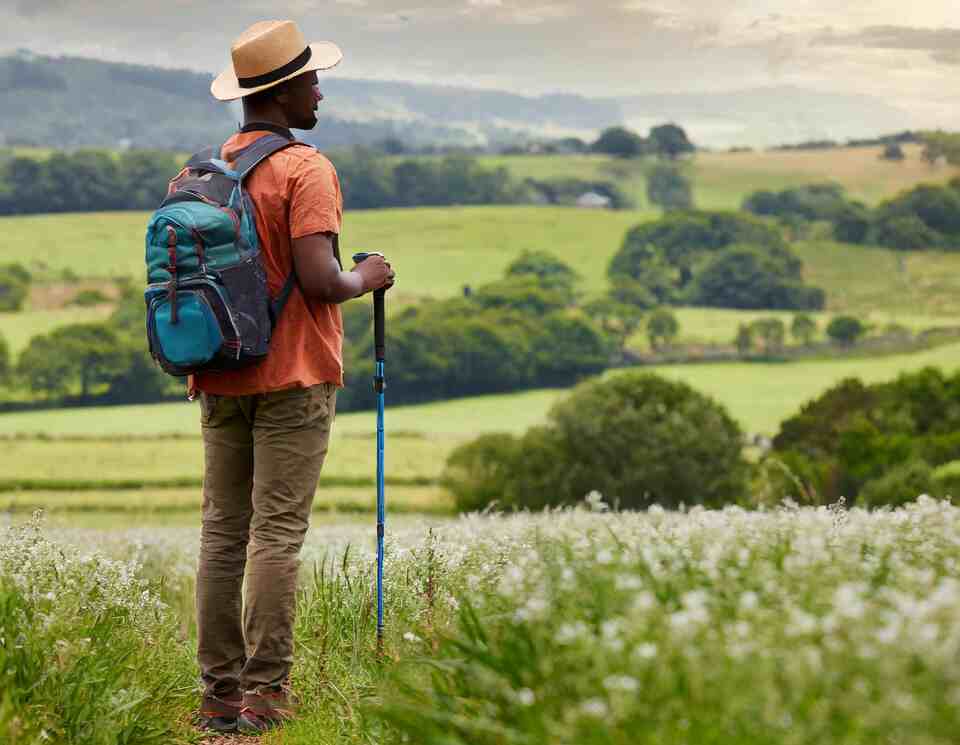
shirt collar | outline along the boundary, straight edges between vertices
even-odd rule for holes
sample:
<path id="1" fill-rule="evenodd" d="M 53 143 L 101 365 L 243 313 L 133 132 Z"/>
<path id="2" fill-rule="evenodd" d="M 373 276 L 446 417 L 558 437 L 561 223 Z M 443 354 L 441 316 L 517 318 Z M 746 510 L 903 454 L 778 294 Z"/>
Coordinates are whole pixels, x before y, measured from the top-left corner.
<path id="1" fill-rule="evenodd" d="M 261 122 L 255 121 L 244 124 L 239 131 L 243 133 L 254 131 L 270 131 L 278 134 L 290 140 L 296 140 L 290 129 L 271 122 Z"/>

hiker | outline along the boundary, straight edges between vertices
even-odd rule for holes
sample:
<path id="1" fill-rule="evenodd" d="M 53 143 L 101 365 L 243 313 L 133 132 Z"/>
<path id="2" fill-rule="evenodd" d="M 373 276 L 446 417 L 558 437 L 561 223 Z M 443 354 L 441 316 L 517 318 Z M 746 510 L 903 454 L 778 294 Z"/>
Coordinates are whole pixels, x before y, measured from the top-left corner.
<path id="1" fill-rule="evenodd" d="M 341 302 L 393 284 L 395 276 L 390 264 L 376 255 L 344 272 L 338 251 L 343 201 L 334 165 L 309 145 L 291 145 L 272 154 L 251 173 L 244 185 L 255 207 L 257 231 L 270 294 L 275 298 L 293 271 L 297 280 L 275 328 L 266 359 L 253 366 L 225 372 L 199 373 L 189 384 L 200 396 L 205 465 L 200 556 L 196 591 L 199 667 L 204 688 L 199 714 L 200 727 L 220 731 L 261 732 L 295 715 L 296 699 L 288 681 L 293 658 L 293 630 L 299 557 L 322 464 L 327 453 L 337 391 L 343 384 Z M 263 21 L 250 26 L 231 46 L 232 64 L 211 83 L 212 96 L 221 101 L 242 99 L 244 124 L 222 147 L 222 157 L 229 165 L 240 150 L 269 132 L 293 139 L 290 128 L 309 130 L 317 124 L 316 111 L 321 99 L 316 71 L 333 68 L 343 58 L 338 46 L 327 41 L 308 45 L 293 21 Z M 246 577 L 241 617 L 241 591 Z"/>

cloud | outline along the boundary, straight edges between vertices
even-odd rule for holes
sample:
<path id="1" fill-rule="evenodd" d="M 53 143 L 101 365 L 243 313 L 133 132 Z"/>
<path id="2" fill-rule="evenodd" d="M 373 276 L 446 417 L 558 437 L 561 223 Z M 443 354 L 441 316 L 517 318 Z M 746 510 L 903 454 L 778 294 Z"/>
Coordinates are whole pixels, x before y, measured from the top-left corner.
<path id="1" fill-rule="evenodd" d="M 66 0 L 19 0 L 16 6 L 16 13 L 24 17 L 29 18 L 58 11 L 68 6 Z"/>
<path id="2" fill-rule="evenodd" d="M 960 29 L 952 28 L 921 28 L 890 25 L 883 25 L 864 28 L 855 33 L 841 34 L 826 32 L 819 36 L 814 43 L 821 46 L 854 47 L 870 49 L 916 51 L 928 53 L 933 61 L 941 64 L 960 65 Z"/>

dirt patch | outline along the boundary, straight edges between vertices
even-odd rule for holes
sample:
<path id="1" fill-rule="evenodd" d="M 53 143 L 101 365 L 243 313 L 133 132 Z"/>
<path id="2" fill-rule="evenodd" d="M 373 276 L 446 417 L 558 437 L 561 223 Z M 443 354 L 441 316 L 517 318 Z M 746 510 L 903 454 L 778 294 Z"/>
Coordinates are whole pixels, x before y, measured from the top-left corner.
<path id="1" fill-rule="evenodd" d="M 77 294 L 85 290 L 97 290 L 110 299 L 110 303 L 104 303 L 104 305 L 112 304 L 120 296 L 120 291 L 116 284 L 108 280 L 87 279 L 53 282 L 35 283 L 31 284 L 27 307 L 34 310 L 57 310 L 66 307 Z"/>

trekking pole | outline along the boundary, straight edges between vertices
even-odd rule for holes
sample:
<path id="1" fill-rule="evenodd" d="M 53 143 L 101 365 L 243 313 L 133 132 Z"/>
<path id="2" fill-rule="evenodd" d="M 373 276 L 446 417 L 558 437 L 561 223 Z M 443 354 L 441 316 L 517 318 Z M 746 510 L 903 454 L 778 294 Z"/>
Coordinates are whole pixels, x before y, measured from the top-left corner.
<path id="1" fill-rule="evenodd" d="M 374 291 L 375 374 L 374 379 L 374 389 L 377 395 L 377 649 L 379 656 L 383 654 L 384 605 L 383 600 L 383 571 L 385 519 L 384 456 L 385 445 L 384 422 L 384 393 L 386 385 L 384 372 L 385 356 L 385 287 Z M 372 255 L 383 255 L 379 253 L 365 252 L 354 254 L 353 259 L 355 263 L 359 263 Z"/>

